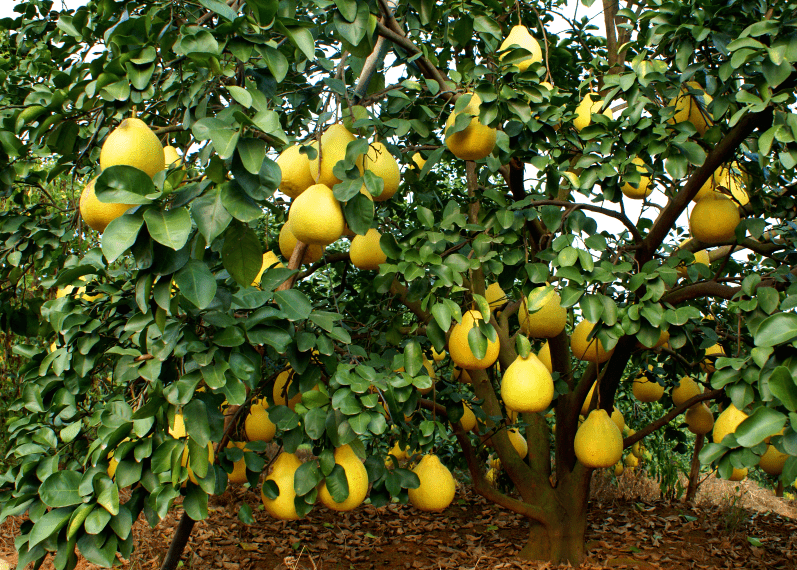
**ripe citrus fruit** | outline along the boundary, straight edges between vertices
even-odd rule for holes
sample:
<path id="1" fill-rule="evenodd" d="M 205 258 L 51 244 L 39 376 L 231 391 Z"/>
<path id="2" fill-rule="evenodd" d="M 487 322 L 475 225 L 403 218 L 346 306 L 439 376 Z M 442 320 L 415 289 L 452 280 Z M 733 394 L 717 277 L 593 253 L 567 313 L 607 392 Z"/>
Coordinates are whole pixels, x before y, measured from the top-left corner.
<path id="1" fill-rule="evenodd" d="M 400 171 L 396 160 L 383 143 L 379 142 L 374 142 L 369 145 L 368 151 L 363 160 L 364 170 L 369 171 L 383 179 L 384 184 L 383 191 L 377 196 L 372 196 L 373 200 L 378 201 L 385 201 L 391 198 L 395 194 L 399 187 L 400 181 Z"/>
<path id="2" fill-rule="evenodd" d="M 624 182 L 621 188 L 622 193 L 629 199 L 643 199 L 649 195 L 653 190 L 651 183 L 651 179 L 648 173 L 647 168 L 643 160 L 638 157 L 632 158 L 632 163 L 641 174 L 641 179 L 636 187 L 629 182 Z"/>
<path id="3" fill-rule="evenodd" d="M 353 265 L 358 268 L 364 270 L 378 270 L 379 265 L 386 262 L 387 257 L 380 245 L 381 233 L 372 227 L 365 235 L 356 235 L 352 240 L 350 247 L 350 259 Z"/>
<path id="4" fill-rule="evenodd" d="M 592 120 L 592 114 L 599 114 L 604 102 L 596 93 L 587 93 L 577 107 L 575 111 L 576 115 L 573 120 L 573 125 L 579 132 L 591 124 Z M 610 119 L 614 117 L 611 109 L 608 108 L 602 113 Z"/>
<path id="5" fill-rule="evenodd" d="M 735 433 L 736 429 L 748 416 L 745 412 L 741 411 L 731 403 L 716 419 L 713 430 L 713 442 L 719 444 L 729 434 Z"/>
<path id="6" fill-rule="evenodd" d="M 729 241 L 735 241 L 735 230 L 741 220 L 737 205 L 729 198 L 716 192 L 712 192 L 697 202 L 693 208 L 689 218 L 689 226 L 691 235 L 702 242 L 708 244 L 717 244 Z"/>
<path id="7" fill-rule="evenodd" d="M 456 488 L 455 481 L 450 471 L 441 463 L 436 455 L 427 453 L 413 470 L 420 480 L 420 486 L 414 489 L 408 489 L 409 500 L 414 507 L 426 512 L 440 512 L 449 506 L 453 500 Z"/>
<path id="8" fill-rule="evenodd" d="M 779 451 L 772 445 L 768 445 L 765 453 L 761 457 L 759 464 L 759 467 L 768 474 L 774 476 L 779 476 L 783 471 L 785 463 L 789 456 Z"/>
<path id="9" fill-rule="evenodd" d="M 303 464 L 295 454 L 282 452 L 277 458 L 273 465 L 271 473 L 266 477 L 266 481 L 274 481 L 278 487 L 279 493 L 276 499 L 268 499 L 261 489 L 261 498 L 266 511 L 276 518 L 284 520 L 296 520 L 300 518 L 297 513 L 294 502 L 296 495 L 294 484 L 295 472 Z"/>
<path id="10" fill-rule="evenodd" d="M 169 145 L 163 148 L 164 152 L 165 164 L 166 168 L 185 168 L 183 163 L 183 159 L 175 147 Z"/>
<path id="11" fill-rule="evenodd" d="M 300 152 L 301 145 L 296 144 L 288 147 L 280 154 L 276 161 L 282 173 L 279 189 L 286 195 L 292 198 L 296 198 L 306 189 L 315 184 L 314 179 L 310 170 L 310 161 L 307 154 Z"/>
<path id="12" fill-rule="evenodd" d="M 301 393 L 298 393 L 288 399 L 286 399 L 290 391 L 291 384 L 293 379 L 293 375 L 291 371 L 285 370 L 279 374 L 275 380 L 275 382 L 272 393 L 275 405 L 286 405 L 293 410 L 296 404 L 301 402 L 302 397 Z"/>
<path id="13" fill-rule="evenodd" d="M 475 161 L 484 158 L 490 154 L 494 148 L 497 137 L 497 130 L 481 124 L 479 120 L 481 101 L 480 97 L 474 93 L 462 113 L 472 115 L 469 125 L 463 130 L 446 136 L 445 143 L 448 148 L 458 159 Z M 455 124 L 458 113 L 452 113 L 446 121 L 445 133 Z"/>
<path id="14" fill-rule="evenodd" d="M 712 431 L 714 424 L 714 416 L 704 402 L 690 407 L 685 414 L 685 418 L 689 431 L 698 435 L 706 435 Z"/>
<path id="15" fill-rule="evenodd" d="M 228 474 L 228 480 L 233 483 L 238 484 L 243 484 L 247 482 L 245 458 L 241 458 L 240 460 L 234 462 L 232 472 Z M 235 442 L 229 441 L 227 445 L 228 448 L 237 447 L 244 450 L 246 443 L 244 442 Z"/>
<path id="16" fill-rule="evenodd" d="M 93 178 L 86 186 L 81 194 L 79 205 L 81 216 L 88 226 L 101 233 L 104 232 L 108 224 L 113 220 L 124 214 L 128 210 L 136 205 L 128 204 L 101 202 L 97 197 L 95 191 L 95 185 L 97 178 Z"/>
<path id="17" fill-rule="evenodd" d="M 506 294 L 497 282 L 493 282 L 487 287 L 485 293 L 485 298 L 489 305 L 490 309 L 494 309 L 503 305 L 507 300 Z"/>
<path id="18" fill-rule="evenodd" d="M 310 161 L 310 172 L 313 180 L 330 188 L 342 181 L 333 174 L 333 168 L 340 161 L 345 159 L 347 146 L 351 142 L 355 140 L 355 136 L 341 124 L 333 124 L 322 134 L 320 150 L 314 159 Z M 363 173 L 362 156 L 356 160 L 356 165 L 360 172 Z M 318 145 L 317 141 L 312 144 L 318 152 Z"/>
<path id="19" fill-rule="evenodd" d="M 323 184 L 317 184 L 308 188 L 293 200 L 289 214 L 291 229 L 296 239 L 309 245 L 328 245 L 341 237 L 344 231 L 345 223 L 342 209 L 340 204 L 329 187 Z"/>
<path id="20" fill-rule="evenodd" d="M 267 410 L 268 405 L 265 401 L 252 405 L 245 421 L 244 427 L 246 436 L 249 441 L 261 441 L 268 442 L 272 440 L 276 432 L 276 426 L 270 419 Z"/>
<path id="21" fill-rule="evenodd" d="M 635 398 L 641 402 L 649 403 L 658 401 L 664 395 L 664 387 L 656 381 L 643 374 L 634 379 L 632 392 Z"/>
<path id="22" fill-rule="evenodd" d="M 679 385 L 672 390 L 672 397 L 673 403 L 678 407 L 690 399 L 700 394 L 702 389 L 700 387 L 692 378 L 685 376 L 681 378 Z"/>
<path id="23" fill-rule="evenodd" d="M 526 27 L 522 25 L 516 25 L 511 29 L 509 34 L 502 43 L 499 50 L 504 51 L 514 47 L 525 48 L 529 53 L 529 55 L 513 63 L 518 67 L 520 72 L 524 71 L 533 63 L 542 62 L 542 51 L 540 45 L 536 39 L 531 35 Z M 500 56 L 500 60 L 503 60 L 507 54 L 505 53 Z"/>
<path id="24" fill-rule="evenodd" d="M 574 442 L 575 454 L 579 461 L 587 467 L 594 468 L 605 468 L 612 467 L 622 458 L 623 443 L 622 434 L 605 410 L 597 409 L 592 411 L 577 431 Z"/>
<path id="25" fill-rule="evenodd" d="M 571 349 L 575 357 L 579 359 L 591 362 L 602 363 L 607 361 L 611 356 L 613 349 L 608 352 L 605 351 L 601 342 L 595 337 L 589 340 L 587 340 L 595 325 L 584 319 L 575 328 L 571 336 Z"/>
<path id="26" fill-rule="evenodd" d="M 525 459 L 528 453 L 528 445 L 525 438 L 517 428 L 511 428 L 506 431 L 510 441 L 510 442 L 521 459 Z"/>
<path id="27" fill-rule="evenodd" d="M 551 355 L 549 341 L 546 341 L 538 353 L 538 357 L 543 364 L 545 366 L 549 373 L 553 373 L 553 369 Z"/>
<path id="28" fill-rule="evenodd" d="M 336 449 L 334 453 L 335 463 L 340 465 L 344 470 L 349 489 L 348 497 L 342 502 L 335 502 L 328 490 L 325 481 L 320 484 L 318 491 L 318 496 L 321 502 L 329 508 L 340 512 L 351 511 L 362 503 L 368 493 L 368 475 L 365 467 L 348 444 Z"/>
<path id="29" fill-rule="evenodd" d="M 551 374 L 537 356 L 530 352 L 527 358 L 517 357 L 504 373 L 501 383 L 501 396 L 507 409 L 522 413 L 540 412 L 548 408 L 554 396 L 554 386 Z"/>
<path id="30" fill-rule="evenodd" d="M 166 163 L 163 147 L 157 137 L 152 131 L 142 120 L 135 118 L 129 118 L 122 121 L 119 126 L 110 133 L 103 144 L 100 154 L 100 167 L 105 169 L 115 165 L 127 165 L 135 167 L 145 172 L 151 177 L 165 169 Z"/>
<path id="31" fill-rule="evenodd" d="M 280 252 L 285 259 L 290 260 L 292 254 L 298 242 L 290 227 L 290 219 L 281 228 L 278 240 Z M 324 247 L 319 245 L 308 245 L 302 260 L 302 264 L 310 264 L 319 261 L 323 255 Z"/>
<path id="32" fill-rule="evenodd" d="M 697 98 L 691 94 L 686 86 L 682 87 L 679 93 L 674 99 L 670 101 L 670 106 L 675 106 L 675 115 L 668 121 L 672 124 L 680 123 L 686 121 L 691 122 L 700 136 L 703 136 L 709 127 L 713 124 L 709 114 L 706 110 L 707 106 L 711 103 L 712 99 L 702 88 L 697 82 L 692 81 L 687 83 L 688 87 L 697 90 L 701 93 Z"/>
<path id="33" fill-rule="evenodd" d="M 551 338 L 557 336 L 564 329 L 567 319 L 567 310 L 561 306 L 561 298 L 556 291 L 551 290 L 543 299 L 533 301 L 536 306 L 543 302 L 542 308 L 533 313 L 529 313 L 528 299 L 523 297 L 519 313 L 519 322 L 521 330 L 530 337 L 537 338 Z M 529 294 L 529 298 L 534 298 L 535 291 L 541 291 L 543 286 L 534 290 Z"/>
<path id="34" fill-rule="evenodd" d="M 497 359 L 500 347 L 498 339 L 494 341 L 487 340 L 487 348 L 484 358 L 477 358 L 469 347 L 468 335 L 473 327 L 478 326 L 478 322 L 483 320 L 480 312 L 471 309 L 462 316 L 462 322 L 453 326 L 449 339 L 449 353 L 455 364 L 461 368 L 468 370 L 485 369 L 492 365 Z"/>

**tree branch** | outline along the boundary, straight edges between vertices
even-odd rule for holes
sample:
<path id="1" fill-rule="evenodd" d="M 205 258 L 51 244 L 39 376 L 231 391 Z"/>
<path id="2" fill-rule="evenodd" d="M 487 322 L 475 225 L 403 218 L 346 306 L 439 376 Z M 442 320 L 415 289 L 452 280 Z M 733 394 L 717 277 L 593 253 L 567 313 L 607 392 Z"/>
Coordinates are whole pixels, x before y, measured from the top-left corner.
<path id="1" fill-rule="evenodd" d="M 408 289 L 395 278 L 394 279 L 390 286 L 390 292 L 397 297 L 400 302 L 404 305 L 417 317 L 421 324 L 427 324 L 431 319 L 431 315 L 421 308 L 421 303 L 417 301 L 413 301 L 408 298 Z"/>
<path id="2" fill-rule="evenodd" d="M 685 402 L 680 406 L 675 407 L 666 414 L 660 418 L 634 434 L 623 440 L 623 447 L 628 448 L 648 435 L 656 431 L 671 421 L 692 406 L 703 401 L 717 398 L 718 397 L 724 395 L 724 390 L 712 390 L 693 397 Z"/>
<path id="3" fill-rule="evenodd" d="M 637 228 L 633 223 L 625 214 L 591 204 L 577 203 L 561 200 L 541 200 L 532 202 L 531 205 L 535 207 L 549 205 L 564 207 L 573 210 L 579 209 L 584 210 L 593 211 L 607 216 L 616 219 L 628 228 L 636 243 L 641 243 L 643 239 Z"/>

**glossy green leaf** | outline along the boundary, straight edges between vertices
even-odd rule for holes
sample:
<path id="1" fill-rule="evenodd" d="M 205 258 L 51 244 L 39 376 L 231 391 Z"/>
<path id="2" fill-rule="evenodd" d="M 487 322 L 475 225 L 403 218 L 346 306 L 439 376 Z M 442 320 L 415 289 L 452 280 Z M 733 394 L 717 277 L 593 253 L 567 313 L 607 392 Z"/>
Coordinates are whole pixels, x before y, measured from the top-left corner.
<path id="1" fill-rule="evenodd" d="M 756 346 L 763 347 L 770 347 L 778 345 L 794 340 L 797 336 L 797 314 L 791 313 L 778 313 L 765 319 L 754 333 L 754 341 Z"/>
<path id="2" fill-rule="evenodd" d="M 750 447 L 763 442 L 765 438 L 776 434 L 785 426 L 787 419 L 786 415 L 773 409 L 762 406 L 758 408 L 736 428 L 735 435 L 737 442 L 744 447 Z"/>
<path id="3" fill-rule="evenodd" d="M 176 274 L 174 280 L 180 290 L 180 293 L 200 309 L 206 308 L 212 301 L 215 296 L 217 287 L 215 278 L 207 266 L 207 265 L 197 260 L 189 260 L 187 264 Z"/>
<path id="4" fill-rule="evenodd" d="M 146 223 L 150 236 L 156 241 L 167 247 L 176 251 L 181 249 L 186 243 L 191 232 L 192 225 L 190 215 L 186 209 L 182 208 L 167 211 L 150 209 L 145 212 L 143 218 Z"/>

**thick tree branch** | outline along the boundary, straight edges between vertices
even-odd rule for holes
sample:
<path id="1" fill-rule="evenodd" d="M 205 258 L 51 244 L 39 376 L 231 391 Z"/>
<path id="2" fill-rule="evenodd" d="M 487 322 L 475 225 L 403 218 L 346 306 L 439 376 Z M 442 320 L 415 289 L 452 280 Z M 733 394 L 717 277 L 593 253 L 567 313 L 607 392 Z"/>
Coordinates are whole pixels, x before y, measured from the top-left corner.
<path id="1" fill-rule="evenodd" d="M 729 300 L 740 290 L 740 287 L 732 287 L 718 283 L 714 281 L 705 281 L 687 285 L 673 290 L 663 295 L 660 301 L 662 304 L 666 303 L 676 305 L 689 300 L 706 297 L 717 297 Z"/>
<path id="2" fill-rule="evenodd" d="M 634 224 L 625 214 L 591 204 L 577 203 L 561 200 L 543 200 L 531 202 L 531 206 L 538 207 L 548 205 L 558 206 L 567 208 L 571 210 L 586 210 L 595 212 L 616 219 L 625 225 L 633 237 L 636 243 L 642 242 L 643 238 Z"/>
<path id="3" fill-rule="evenodd" d="M 648 435 L 659 429 L 692 406 L 703 401 L 717 398 L 725 394 L 724 390 L 712 390 L 693 397 L 682 404 L 672 409 L 665 415 L 623 440 L 623 447 L 628 448 Z"/>
<path id="4" fill-rule="evenodd" d="M 417 317 L 421 324 L 427 324 L 431 319 L 431 315 L 422 309 L 420 302 L 411 300 L 408 297 L 408 289 L 395 278 L 394 279 L 390 287 L 390 292 L 397 297 L 400 302 L 404 305 Z"/>

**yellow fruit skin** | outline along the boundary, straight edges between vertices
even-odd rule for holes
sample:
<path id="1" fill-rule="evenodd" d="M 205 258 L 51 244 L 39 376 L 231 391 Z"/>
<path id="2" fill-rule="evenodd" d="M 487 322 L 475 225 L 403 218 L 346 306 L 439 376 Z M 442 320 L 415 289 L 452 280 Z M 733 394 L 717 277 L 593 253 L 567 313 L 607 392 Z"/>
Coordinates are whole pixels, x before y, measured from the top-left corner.
<path id="1" fill-rule="evenodd" d="M 768 445 L 766 452 L 762 455 L 758 466 L 768 474 L 774 476 L 779 476 L 783 471 L 785 463 L 789 456 L 779 451 L 772 445 Z"/>
<path id="2" fill-rule="evenodd" d="M 329 508 L 341 512 L 351 511 L 363 502 L 368 492 L 368 477 L 366 469 L 348 444 L 334 450 L 335 462 L 343 467 L 349 487 L 349 495 L 344 501 L 339 503 L 335 502 L 328 490 L 325 481 L 320 484 L 318 491 L 318 496 L 321 502 Z"/>
<path id="3" fill-rule="evenodd" d="M 481 101 L 478 95 L 474 93 L 469 103 L 463 112 L 473 116 L 468 126 L 461 131 L 446 136 L 445 143 L 449 150 L 458 158 L 465 160 L 475 161 L 486 157 L 493 151 L 497 137 L 497 130 L 480 123 L 478 118 Z M 457 114 L 452 112 L 446 123 L 445 132 L 455 123 Z"/>
<path id="4" fill-rule="evenodd" d="M 578 132 L 590 125 L 592 121 L 591 115 L 599 113 L 604 101 L 598 98 L 598 95 L 593 93 L 587 93 L 579 104 L 576 109 L 576 116 L 573 120 L 573 125 Z M 614 118 L 611 109 L 607 109 L 602 113 L 610 119 Z"/>
<path id="5" fill-rule="evenodd" d="M 664 387 L 657 382 L 648 378 L 647 376 L 642 375 L 634 379 L 633 384 L 633 394 L 635 398 L 641 402 L 649 403 L 658 401 L 664 395 Z"/>
<path id="6" fill-rule="evenodd" d="M 356 235 L 352 240 L 350 247 L 350 259 L 353 265 L 358 268 L 364 270 L 378 270 L 380 264 L 385 263 L 387 258 L 380 245 L 381 233 L 372 227 L 365 235 Z"/>
<path id="7" fill-rule="evenodd" d="M 456 487 L 455 481 L 450 471 L 441 463 L 436 455 L 427 453 L 413 470 L 420 480 L 419 488 L 408 489 L 410 503 L 419 510 L 430 512 L 441 512 L 450 505 L 454 498 Z"/>
<path id="8" fill-rule="evenodd" d="M 740 216 L 737 205 L 729 198 L 713 191 L 696 203 L 689 217 L 689 226 L 691 235 L 702 242 L 708 244 L 718 244 L 729 241 L 735 241 L 735 230 L 740 222 Z"/>
<path id="9" fill-rule="evenodd" d="M 589 407 L 591 404 L 594 394 L 596 383 L 593 384 L 584 401 L 581 408 L 580 413 L 581 416 L 587 417 L 589 411 Z"/>
<path id="10" fill-rule="evenodd" d="M 726 435 L 735 433 L 736 429 L 748 416 L 745 412 L 741 411 L 731 403 L 716 419 L 713 430 L 713 442 L 718 444 L 722 442 Z"/>
<path id="11" fill-rule="evenodd" d="M 506 370 L 501 381 L 501 395 L 507 409 L 522 413 L 540 412 L 546 410 L 552 401 L 554 394 L 554 386 L 551 374 L 536 355 L 530 352 L 527 358 L 518 357 Z"/>
<path id="12" fill-rule="evenodd" d="M 283 371 L 276 378 L 272 393 L 275 405 L 286 405 L 293 410 L 296 404 L 301 402 L 302 397 L 301 393 L 298 393 L 286 401 L 286 395 L 290 393 L 290 387 L 292 380 L 292 374 L 288 371 Z"/>
<path id="13" fill-rule="evenodd" d="M 163 147 L 157 137 L 144 122 L 136 118 L 129 118 L 122 121 L 116 129 L 110 133 L 103 144 L 100 155 L 100 167 L 105 169 L 115 165 L 127 165 L 135 167 L 145 172 L 151 177 L 165 169 L 166 164 Z"/>
<path id="14" fill-rule="evenodd" d="M 574 448 L 576 456 L 581 463 L 587 467 L 594 468 L 604 468 L 613 467 L 622 458 L 623 443 L 622 434 L 605 410 L 597 409 L 592 411 L 584 422 L 578 429 L 574 441 Z"/>
<path id="15" fill-rule="evenodd" d="M 638 186 L 636 189 L 631 183 L 625 182 L 621 187 L 622 194 L 630 199 L 643 199 L 649 195 L 653 190 L 646 166 L 643 160 L 638 157 L 632 158 L 632 163 L 641 174 L 641 178 Z"/>
<path id="16" fill-rule="evenodd" d="M 449 354 L 456 365 L 466 370 L 470 370 L 485 369 L 491 366 L 496 360 L 498 356 L 500 346 L 498 338 L 494 341 L 487 340 L 487 348 L 484 358 L 477 359 L 471 350 L 468 341 L 468 332 L 475 326 L 477 320 L 482 320 L 482 316 L 480 312 L 472 310 L 466 312 L 462 318 L 462 322 L 453 326 L 449 341 Z"/>
<path id="17" fill-rule="evenodd" d="M 434 361 L 439 362 L 445 359 L 446 355 L 446 351 L 444 350 L 440 353 L 437 352 L 433 346 L 432 348 L 432 353 L 433 359 Z"/>
<path id="18" fill-rule="evenodd" d="M 521 459 L 525 459 L 528 453 L 528 445 L 525 438 L 517 428 L 511 428 L 506 431 L 510 441 L 510 442 Z"/>
<path id="19" fill-rule="evenodd" d="M 625 422 L 624 418 L 622 414 L 618 408 L 614 407 L 614 409 L 610 417 L 610 419 L 614 422 L 621 434 L 622 434 L 623 430 L 625 427 Z"/>
<path id="20" fill-rule="evenodd" d="M 104 232 L 108 224 L 113 220 L 124 214 L 128 210 L 136 205 L 126 204 L 102 202 L 97 198 L 95 191 L 95 184 L 97 179 L 95 176 L 87 185 L 81 194 L 79 205 L 81 216 L 87 225 L 100 233 Z"/>
<path id="21" fill-rule="evenodd" d="M 268 268 L 275 267 L 280 268 L 284 268 L 284 266 L 272 251 L 267 251 L 263 254 L 261 267 L 257 275 L 251 284 L 254 286 L 258 285 L 260 282 L 263 274 Z"/>
<path id="22" fill-rule="evenodd" d="M 591 340 L 587 340 L 595 325 L 584 319 L 575 328 L 571 336 L 571 349 L 575 357 L 579 359 L 591 362 L 602 363 L 607 361 L 611 356 L 613 349 L 608 352 L 605 351 L 601 342 L 596 337 Z"/>
<path id="23" fill-rule="evenodd" d="M 278 239 L 280 251 L 283 257 L 289 260 L 295 248 L 298 241 L 290 227 L 290 220 L 282 226 Z M 317 262 L 321 259 L 324 250 L 323 246 L 317 245 L 308 245 L 302 260 L 302 264 L 309 264 Z"/>
<path id="24" fill-rule="evenodd" d="M 330 188 L 342 181 L 333 174 L 333 168 L 337 163 L 345 158 L 347 145 L 355 140 L 355 136 L 341 124 L 334 124 L 329 127 L 321 137 L 321 150 L 314 160 L 310 160 L 310 172 L 313 180 Z M 356 165 L 360 172 L 363 173 L 362 156 L 357 161 Z M 315 147 L 317 151 L 317 141 Z"/>
<path id="25" fill-rule="evenodd" d="M 422 170 L 427 161 L 423 157 L 419 152 L 415 152 L 412 156 L 412 160 L 414 164 L 410 167 L 414 167 L 420 170 Z"/>
<path id="26" fill-rule="evenodd" d="M 503 305 L 507 300 L 506 294 L 497 282 L 495 283 L 491 283 L 487 288 L 485 292 L 485 298 L 487 301 L 490 309 L 495 309 Z"/>
<path id="27" fill-rule="evenodd" d="M 530 52 L 530 55 L 513 63 L 518 67 L 520 72 L 524 71 L 533 63 L 542 62 L 542 50 L 537 40 L 531 35 L 526 27 L 522 25 L 516 25 L 511 29 L 509 34 L 501 44 L 499 51 L 506 51 L 514 45 L 518 47 L 523 48 Z M 507 54 L 501 54 L 500 61 L 505 58 Z"/>
<path id="28" fill-rule="evenodd" d="M 549 342 L 547 340 L 538 353 L 538 357 L 543 364 L 545 366 L 549 373 L 553 373 L 552 361 Z"/>
<path id="29" fill-rule="evenodd" d="M 685 414 L 685 418 L 689 431 L 698 435 L 706 435 L 712 431 L 714 424 L 713 414 L 704 403 L 700 403 L 689 408 Z"/>
<path id="30" fill-rule="evenodd" d="M 614 473 L 616 477 L 620 477 L 624 471 L 624 467 L 623 463 L 619 463 L 615 466 Z"/>
<path id="31" fill-rule="evenodd" d="M 261 498 L 266 511 L 275 518 L 286 520 L 296 520 L 300 518 L 295 510 L 294 500 L 296 496 L 294 485 L 294 479 L 295 473 L 302 463 L 295 454 L 282 452 L 274 463 L 272 472 L 266 477 L 265 481 L 274 480 L 280 492 L 276 499 L 268 499 L 261 489 Z"/>
<path id="32" fill-rule="evenodd" d="M 342 209 L 340 204 L 329 187 L 323 184 L 316 184 L 307 189 L 293 201 L 289 214 L 291 229 L 296 239 L 309 245 L 328 245 L 341 237 L 344 231 L 345 223 Z"/>
<path id="33" fill-rule="evenodd" d="M 686 376 L 681 378 L 679 385 L 672 390 L 672 400 L 676 407 L 681 405 L 690 399 L 700 394 L 701 390 L 698 384 L 689 377 Z"/>
<path id="34" fill-rule="evenodd" d="M 714 356 L 725 356 L 725 352 L 723 347 L 718 344 L 714 344 L 705 351 L 705 357 Z M 704 358 L 700 365 L 702 371 L 710 374 L 714 372 L 715 368 L 713 359 L 708 358 Z"/>
<path id="35" fill-rule="evenodd" d="M 477 419 L 474 413 L 469 405 L 463 404 L 464 411 L 463 415 L 460 419 L 459 422 L 465 432 L 471 431 L 476 427 L 477 423 Z"/>
<path id="36" fill-rule="evenodd" d="M 629 454 L 625 457 L 624 462 L 624 466 L 630 468 L 637 467 L 639 463 L 639 459 L 636 455 L 632 454 Z"/>
<path id="37" fill-rule="evenodd" d="M 722 188 L 730 192 L 734 199 L 738 204 L 743 206 L 749 202 L 749 197 L 743 186 L 745 183 L 745 179 L 743 175 L 736 172 L 732 169 L 739 170 L 738 163 L 733 162 L 731 170 L 726 166 L 722 166 L 716 170 L 713 174 L 703 185 L 697 194 L 693 199 L 695 203 L 714 192 L 718 192 Z"/>
<path id="38" fill-rule="evenodd" d="M 368 151 L 363 160 L 364 169 L 383 179 L 384 185 L 382 193 L 378 196 L 372 196 L 373 200 L 381 202 L 389 199 L 395 194 L 399 187 L 400 183 L 400 170 L 397 162 L 384 144 L 380 142 L 375 142 L 370 144 Z"/>
<path id="39" fill-rule="evenodd" d="M 705 109 L 684 87 L 679 94 L 674 99 L 670 101 L 670 106 L 675 106 L 676 110 L 675 115 L 668 121 L 672 124 L 688 121 L 692 123 L 700 136 L 703 136 L 708 129 L 713 123 Z M 688 85 L 703 92 L 704 106 L 706 107 L 711 103 L 712 98 L 706 94 L 698 83 L 689 81 Z"/>
<path id="40" fill-rule="evenodd" d="M 169 145 L 163 148 L 164 152 L 165 164 L 166 168 L 182 168 L 184 169 L 182 156 L 180 155 L 175 147 Z"/>
<path id="41" fill-rule="evenodd" d="M 279 190 L 291 198 L 296 198 L 309 187 L 316 184 L 310 170 L 310 161 L 307 155 L 300 152 L 300 145 L 296 144 L 286 148 L 275 161 L 280 168 L 282 175 Z"/>
<path id="42" fill-rule="evenodd" d="M 262 404 L 253 404 L 245 420 L 244 428 L 246 436 L 249 441 L 259 441 L 270 442 L 273 438 L 276 432 L 276 425 L 270 419 L 266 407 Z"/>
<path id="43" fill-rule="evenodd" d="M 728 480 L 731 481 L 741 481 L 747 477 L 748 472 L 748 468 L 739 469 L 734 467 L 731 475 Z"/>
<path id="44" fill-rule="evenodd" d="M 178 412 L 174 417 L 174 425 L 168 428 L 168 432 L 170 436 L 177 439 L 187 437 L 183 414 Z"/>
<path id="45" fill-rule="evenodd" d="M 567 310 L 561 306 L 561 298 L 557 292 L 553 291 L 546 296 L 546 301 L 543 307 L 539 310 L 533 313 L 529 313 L 528 306 L 526 297 L 522 300 L 519 312 L 519 322 L 521 330 L 530 337 L 537 338 L 552 338 L 558 335 L 564 328 L 567 321 Z"/>

